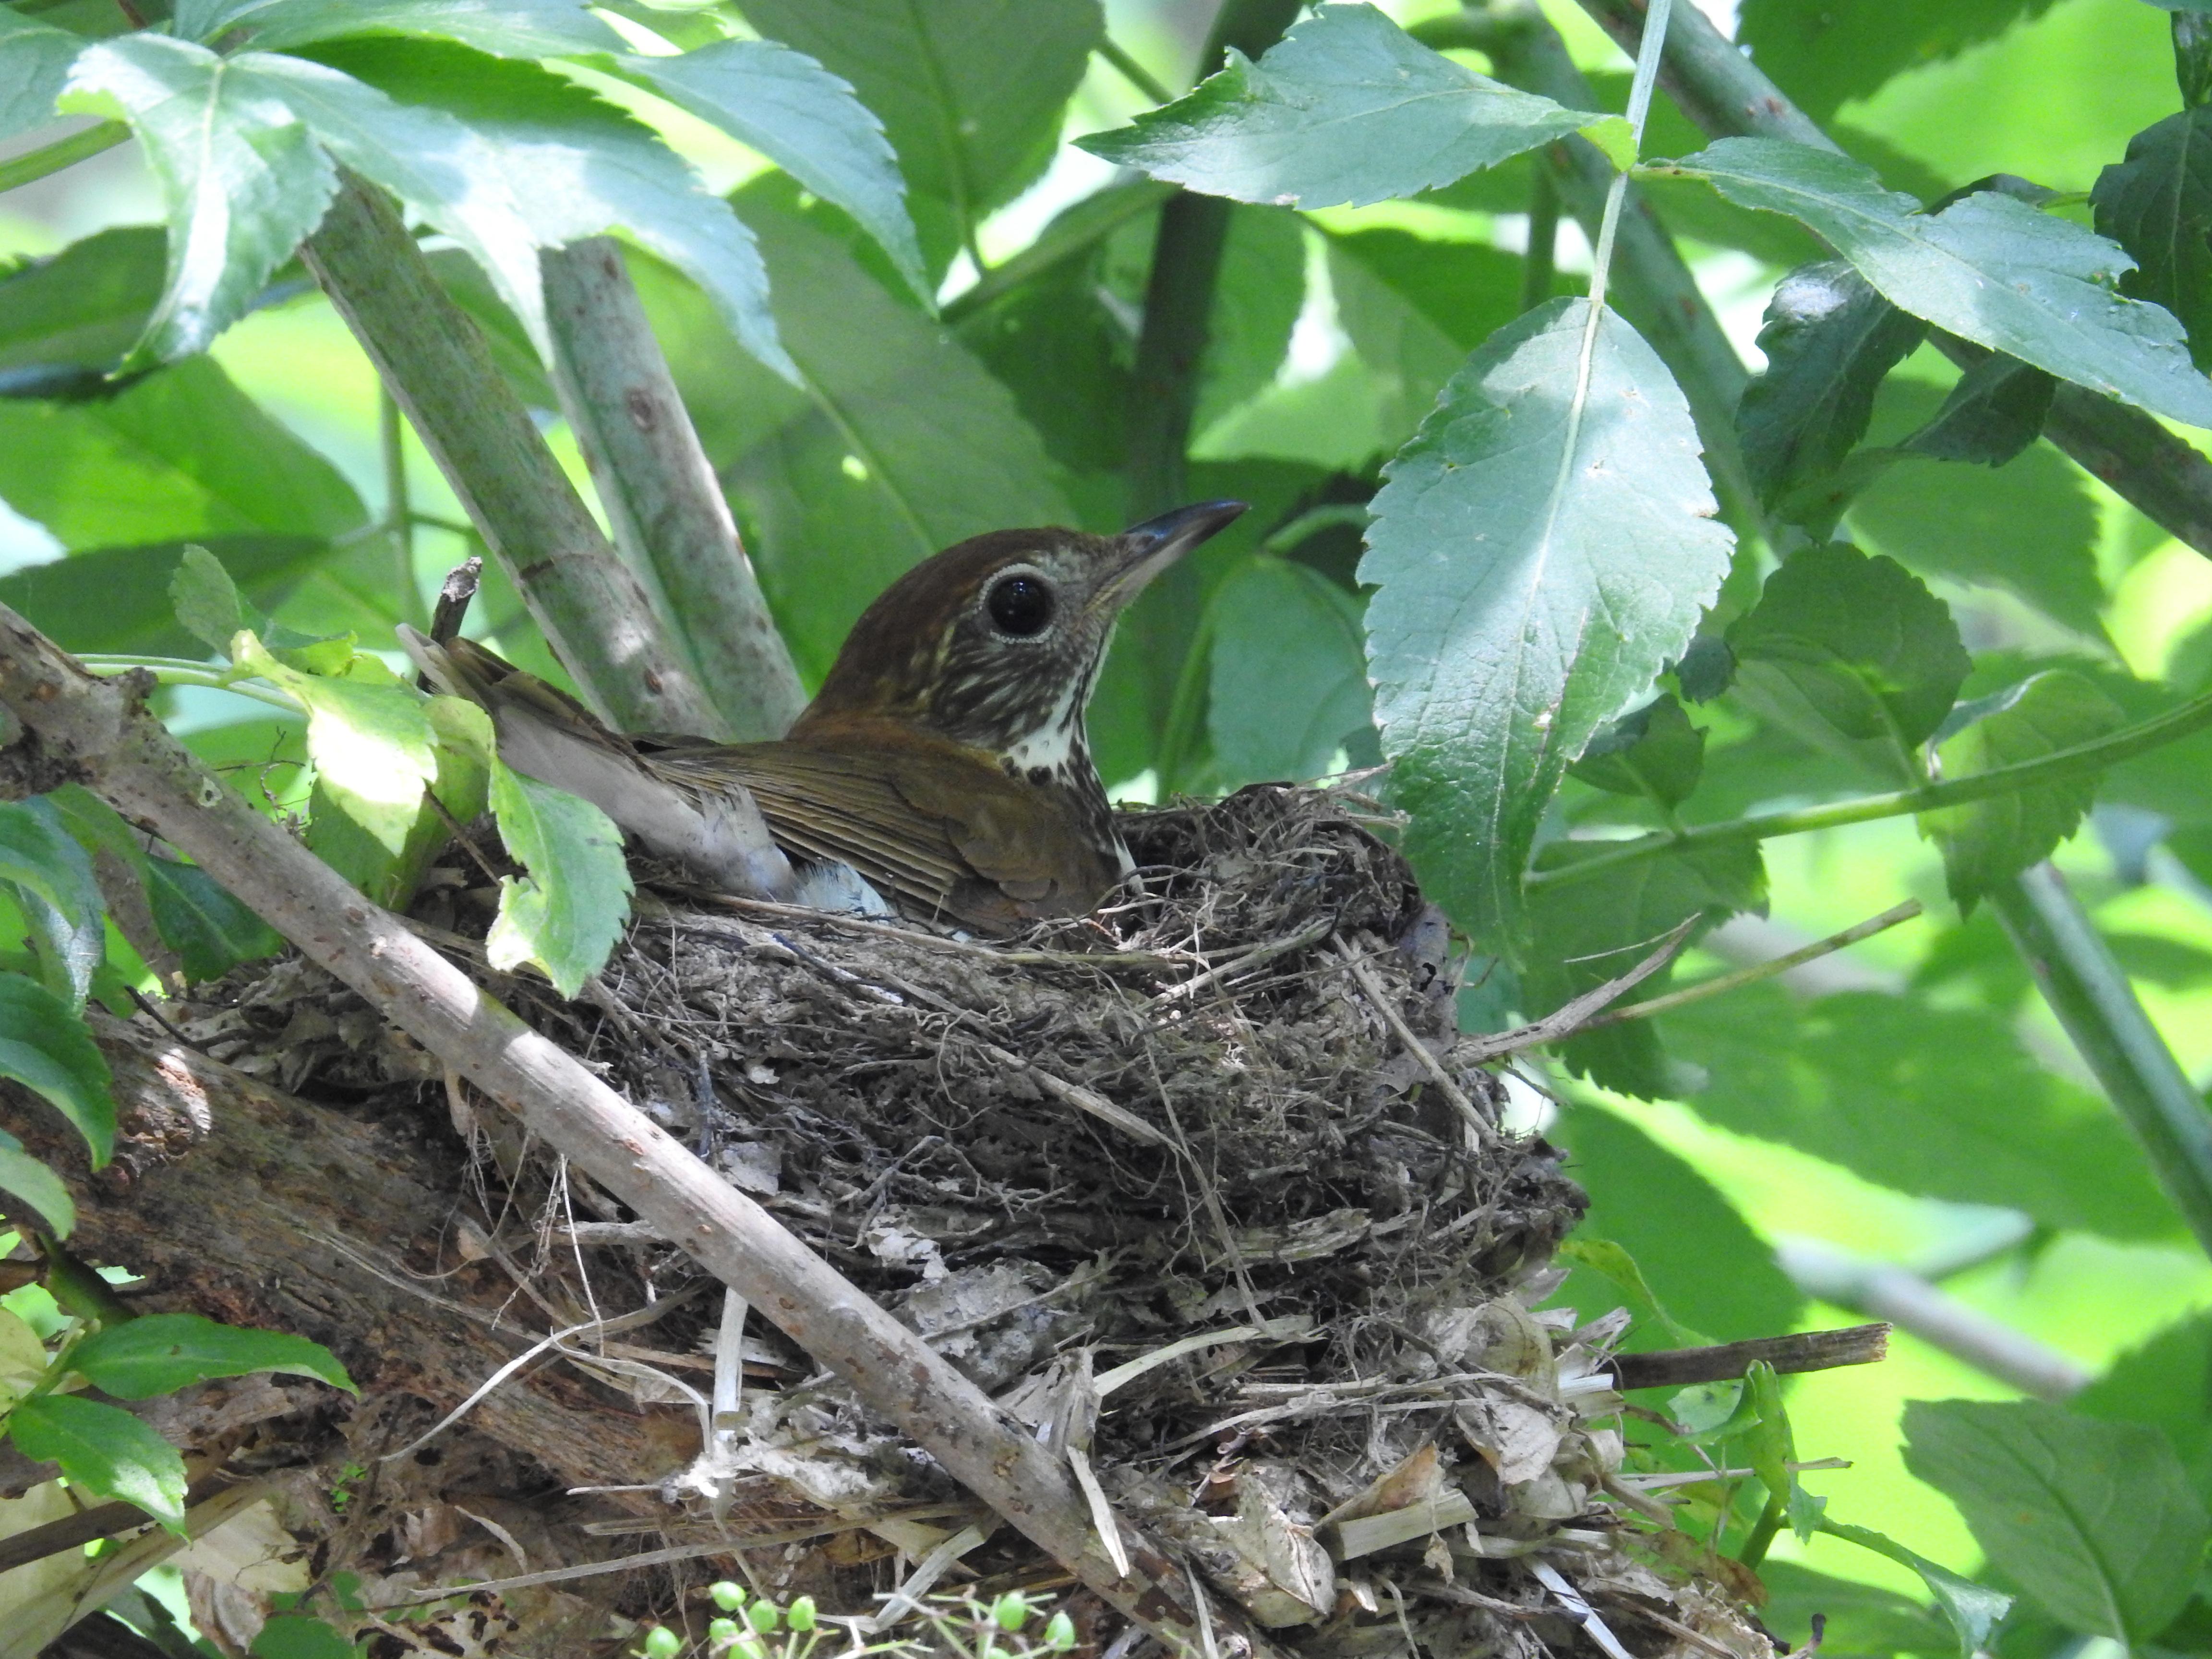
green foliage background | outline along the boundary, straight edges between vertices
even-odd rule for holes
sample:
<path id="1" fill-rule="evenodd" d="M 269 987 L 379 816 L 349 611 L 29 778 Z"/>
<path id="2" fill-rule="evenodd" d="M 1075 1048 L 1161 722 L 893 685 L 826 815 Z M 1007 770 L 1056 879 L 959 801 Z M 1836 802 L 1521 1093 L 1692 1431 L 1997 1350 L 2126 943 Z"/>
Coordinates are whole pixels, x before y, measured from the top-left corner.
<path id="1" fill-rule="evenodd" d="M 1855 948 L 1812 1001 L 1771 987 L 1707 1003 L 1554 1068 L 1565 1109 L 1522 1103 L 1573 1155 L 1595 1201 L 1590 1231 L 1626 1246 L 1673 1317 L 1715 1340 L 1850 1322 L 1790 1279 L 1806 1243 L 1929 1272 L 1952 1297 L 2055 1351 L 2096 1381 L 2076 1403 L 2091 1416 L 2161 1423 L 2205 1496 L 2211 1273 L 1984 910 L 1912 823 L 1899 818 L 1766 842 L 1763 877 L 1742 860 L 1684 874 L 1738 908 L 1764 894 L 1771 924 L 1692 952 L 1678 981 L 1836 930 L 1912 896 L 1929 915 Z M 738 349 L 728 301 L 641 252 L 635 273 L 804 675 L 818 679 L 854 616 L 896 572 L 951 540 L 1012 523 L 1125 521 L 1126 406 L 1158 192 L 1069 142 L 1122 126 L 1152 104 L 1099 58 L 1088 7 L 1039 0 L 1036 27 L 977 27 L 947 48 L 966 69 L 944 94 L 981 125 L 951 128 L 905 84 L 907 5 L 884 3 L 869 30 L 823 30 L 797 0 L 758 0 L 745 16 L 845 76 L 884 120 L 909 185 L 923 267 L 945 303 L 931 317 L 891 253 L 732 139 L 608 75 L 582 76 L 690 157 L 757 240 L 795 386 Z M 1243 496 L 1257 509 L 1198 560 L 1192 586 L 1131 619 L 1091 717 L 1108 781 L 1133 799 L 1374 763 L 1353 561 L 1376 465 L 1405 445 L 1467 356 L 1522 309 L 1526 158 L 1413 202 L 1233 210 L 1197 404 L 1188 495 Z M 167 582 L 186 540 L 212 550 L 251 603 L 303 636 L 353 633 L 376 648 L 471 546 L 460 507 L 410 434 L 413 597 L 395 592 L 375 374 L 328 302 L 288 265 L 210 349 L 102 399 L 4 378 L 69 329 L 94 374 L 135 337 L 137 299 L 161 270 L 160 196 L 133 146 L 0 198 L 0 256 L 59 258 L 0 289 L 0 592 L 74 649 L 198 654 L 173 621 Z M 1838 532 L 1918 577 L 1947 605 L 1973 657 L 1911 706 L 1923 735 L 1951 705 L 2062 667 L 2072 704 L 2136 719 L 2212 683 L 2212 566 L 2042 444 L 1996 469 L 1906 459 L 1852 502 Z M 1797 0 L 1743 0 L 1759 61 L 1890 185 L 1928 200 L 2000 171 L 2083 198 L 2136 136 L 2178 109 L 2166 12 L 2136 0 L 1978 0 L 1906 7 L 1838 0 L 1833 34 L 1814 40 Z M 2203 737 L 2118 769 L 2092 823 L 2057 854 L 2190 1075 L 2212 1072 L 2212 744 Z M 1907 1401 L 2019 1397 L 1987 1375 L 1904 1333 L 1887 1364 L 1790 1382 L 1799 1455 L 1852 1460 L 1813 1482 L 1832 1507 L 1962 1570 L 1981 1559 L 1965 1516 L 1905 1464 L 1900 1431 Z M 1693 708 L 1701 819 L 1896 785 L 1850 745 L 1814 740 L 1790 695 L 1752 674 L 1743 696 Z M 1791 225 L 1670 179 L 1653 187 L 1732 338 L 1749 350 L 1778 278 L 1819 251 Z M 301 798 L 299 724 L 210 690 L 167 690 L 168 709 L 197 750 L 284 801 Z M 1525 918 L 1553 966 L 1470 990 L 1469 1025 L 1543 1012 L 1583 985 L 1562 959 L 1620 942 L 1562 886 Z M 1109 33 L 1170 87 L 1184 86 L 1208 9 L 1175 0 L 1112 0 Z M 1874 392 L 1872 444 L 1894 444 L 1929 419 L 1959 372 L 1923 343 Z M 1591 760 L 1571 775 L 1545 826 L 1664 823 Z M 492 326 L 525 398 L 553 405 L 524 330 L 457 255 L 437 254 L 457 293 Z M 1773 1581 L 1787 1603 L 1795 1562 L 1922 1595 L 1913 1573 L 1830 1539 L 1781 1540 Z M 558 673 L 492 571 L 472 629 L 528 667 Z M 1080 254 L 981 301 L 969 283 L 1106 214 L 1114 223 Z M 1575 4 L 1544 7 L 1604 96 L 1619 101 L 1626 64 Z M 1704 141 L 1662 100 L 1646 155 L 1687 154 Z M 1566 1294 L 1592 1310 L 1621 1299 L 1618 1285 L 1584 1267 Z M 1570 231 L 1550 294 L 1578 293 L 1588 256 Z M 573 435 L 548 413 L 556 450 L 587 492 Z M 1382 9 L 1409 27 L 1445 8 L 1401 0 Z M 1676 895 L 1644 893 L 1661 928 L 1685 912 Z M 1723 600 L 1742 611 L 1758 583 L 1739 569 Z M 2029 1626 L 2005 1650 L 2048 1650 Z"/>

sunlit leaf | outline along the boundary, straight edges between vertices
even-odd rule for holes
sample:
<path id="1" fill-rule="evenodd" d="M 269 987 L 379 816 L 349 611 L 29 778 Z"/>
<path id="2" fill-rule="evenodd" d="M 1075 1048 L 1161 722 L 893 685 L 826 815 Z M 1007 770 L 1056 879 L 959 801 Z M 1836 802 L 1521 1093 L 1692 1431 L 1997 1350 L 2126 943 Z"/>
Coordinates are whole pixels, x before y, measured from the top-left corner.
<path id="1" fill-rule="evenodd" d="M 227 652 L 234 637 L 250 623 L 236 586 L 221 562 L 202 545 L 187 544 L 168 586 L 179 625 L 217 653 Z"/>
<path id="2" fill-rule="evenodd" d="M 182 1532 L 186 1480 L 182 1457 L 161 1435 L 140 1419 L 118 1407 L 72 1395 L 48 1394 L 21 1402 L 7 1419 L 6 1428 L 17 1449 L 29 1460 L 57 1462 L 65 1478 L 93 1496 L 132 1503 L 172 1530 Z"/>
<path id="3" fill-rule="evenodd" d="M 288 1333 L 228 1326 L 194 1313 L 149 1314 L 106 1328 L 70 1349 L 67 1364 L 107 1394 L 121 1400 L 144 1400 L 212 1378 L 270 1371 L 315 1377 L 352 1394 L 358 1392 L 343 1367 L 324 1346 Z"/>
<path id="4" fill-rule="evenodd" d="M 21 1141 L 0 1130 L 0 1193 L 9 1194 L 30 1207 L 56 1237 L 65 1237 L 74 1230 L 75 1209 L 65 1184 L 49 1167 L 23 1150 Z M 0 1398 L 0 1408 L 4 1408 L 7 1401 Z M 12 1212 L 20 1221 L 21 1212 Z"/>
<path id="5" fill-rule="evenodd" d="M 604 963 L 626 924 L 632 886 L 619 831 L 597 806 L 493 763 L 489 800 L 507 848 L 530 872 L 524 878 L 503 878 L 500 910 L 485 943 L 493 966 L 508 969 L 529 962 L 543 969 L 562 994 L 573 997 Z"/>
<path id="6" fill-rule="evenodd" d="M 2112 284 L 2135 263 L 2122 248 L 2090 231 L 1992 190 L 1970 193 L 1937 214 L 1920 214 L 1913 199 L 1885 190 L 1871 168 L 1842 155 L 1778 140 L 1730 137 L 1663 170 L 1706 179 L 1732 201 L 1799 217 L 1837 248 L 1878 291 L 1903 309 L 1978 344 L 2012 355 L 2068 380 L 2191 424 L 2212 427 L 2212 383 L 2191 363 L 2181 325 L 2163 308 L 2123 297 Z"/>
<path id="7" fill-rule="evenodd" d="M 851 87 L 805 55 L 772 40 L 723 40 L 676 56 L 619 58 L 618 72 L 758 150 L 819 197 L 848 212 L 887 252 L 900 273 L 927 303 L 932 296 L 905 200 L 905 185 L 881 121 L 854 94 Z"/>
<path id="8" fill-rule="evenodd" d="M 1103 158 L 1208 194 L 1309 208 L 1365 204 L 1432 189 L 1557 138 L 1618 118 L 1566 109 L 1547 98 L 1501 85 L 1421 45 L 1370 4 L 1327 5 L 1295 26 L 1255 64 L 1231 47 L 1227 66 L 1178 101 L 1146 112 L 1127 128 L 1077 141 Z"/>
<path id="9" fill-rule="evenodd" d="M 213 45 L 235 32 L 255 50 L 276 51 L 349 36 L 390 34 L 443 39 L 503 57 L 531 58 L 618 50 L 622 38 L 589 12 L 588 0 L 180 0 L 175 9 L 175 28 L 184 37 Z"/>
<path id="10" fill-rule="evenodd" d="M 1914 1401 L 1905 1411 L 1905 1466 L 1957 1503 L 1990 1561 L 2072 1630 L 2112 1637 L 2136 1647 L 2162 1632 L 2189 1599 L 2208 1537 L 2208 1518 L 2164 1435 L 2140 1425 L 2096 1421 L 2039 1401 Z"/>
<path id="11" fill-rule="evenodd" d="M 1917 1572 L 1950 1625 L 1963 1659 L 1971 1659 L 1987 1649 L 1991 1632 L 2013 1606 L 2013 1597 L 1965 1578 L 1870 1528 L 1824 1519 L 1820 1531 L 1856 1544 Z"/>
<path id="12" fill-rule="evenodd" d="M 166 289 L 125 367 L 179 357 L 200 350 L 246 311 L 270 274 L 319 223 L 337 186 L 337 171 L 295 111 L 255 77 L 192 42 L 143 31 L 89 46 L 73 65 L 64 104 L 71 110 L 128 119 L 162 188 L 168 227 L 168 271 Z"/>
<path id="13" fill-rule="evenodd" d="M 1732 538 L 1717 522 L 1688 408 L 1659 359 L 1624 322 L 1607 313 L 1596 329 L 1587 404 L 1575 402 L 1589 307 L 1573 299 L 1540 306 L 1491 338 L 1447 387 L 1438 408 L 1388 467 L 1359 575 L 1379 588 L 1368 610 L 1370 665 L 1394 799 L 1413 814 L 1406 843 L 1431 892 L 1480 938 L 1516 930 L 1522 867 L 1559 778 L 1602 723 L 1648 691 L 1660 667 L 1681 652 L 1727 568 Z"/>
<path id="14" fill-rule="evenodd" d="M 1993 888 L 2045 858 L 2073 833 L 2096 793 L 2096 778 L 2090 775 L 1920 815 L 1921 830 L 1942 846 L 1949 893 L 1963 911 L 1968 911 Z M 2125 724 L 2125 715 L 2086 678 L 2060 668 L 2039 673 L 1991 699 L 1939 748 L 1942 777 L 1961 778 L 2033 760 L 2103 737 Z"/>

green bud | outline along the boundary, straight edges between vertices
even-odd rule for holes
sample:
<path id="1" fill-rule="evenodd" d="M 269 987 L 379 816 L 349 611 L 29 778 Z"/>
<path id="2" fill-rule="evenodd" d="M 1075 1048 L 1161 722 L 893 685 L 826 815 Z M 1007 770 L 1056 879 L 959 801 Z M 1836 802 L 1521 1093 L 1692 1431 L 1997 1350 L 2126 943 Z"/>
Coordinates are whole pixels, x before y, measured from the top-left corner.
<path id="1" fill-rule="evenodd" d="M 677 1632 L 665 1626 L 656 1626 L 647 1632 L 642 1644 L 642 1651 L 647 1659 L 674 1659 L 683 1647 L 682 1638 Z"/>
<path id="2" fill-rule="evenodd" d="M 1016 1591 L 1009 1591 L 996 1599 L 989 1611 L 989 1616 L 1000 1630 L 1010 1633 L 1018 1632 L 1025 1622 L 1030 1612 L 1029 1605 L 1022 1594 Z"/>
<path id="3" fill-rule="evenodd" d="M 786 1624 L 791 1631 L 805 1633 L 813 1632 L 817 1624 L 817 1610 L 815 1602 L 811 1595 L 801 1595 L 793 1601 L 786 1613 Z"/>
<path id="4" fill-rule="evenodd" d="M 739 1659 L 769 1659 L 769 1649 L 759 1635 L 747 1629 L 740 1632 L 731 1650 Z"/>
<path id="5" fill-rule="evenodd" d="M 734 1620 L 727 1618 L 719 1618 L 711 1621 L 708 1628 L 710 1641 L 719 1644 L 726 1645 L 735 1642 L 739 1633 L 739 1627 Z"/>
<path id="6" fill-rule="evenodd" d="M 709 1595 L 717 1606 L 726 1612 L 734 1612 L 742 1607 L 747 1600 L 747 1593 L 744 1587 L 735 1582 L 725 1580 L 716 1582 L 709 1586 Z"/>
<path id="7" fill-rule="evenodd" d="M 1054 1613 L 1046 1625 L 1043 1635 L 1043 1646 L 1049 1651 L 1058 1653 L 1070 1651 L 1077 1644 L 1077 1633 L 1072 1619 L 1066 1609 Z"/>
<path id="8" fill-rule="evenodd" d="M 763 1598 L 755 1600 L 745 1612 L 746 1621 L 754 1632 L 763 1633 L 772 1633 L 778 1628 L 780 1619 L 779 1610 L 774 1603 Z"/>

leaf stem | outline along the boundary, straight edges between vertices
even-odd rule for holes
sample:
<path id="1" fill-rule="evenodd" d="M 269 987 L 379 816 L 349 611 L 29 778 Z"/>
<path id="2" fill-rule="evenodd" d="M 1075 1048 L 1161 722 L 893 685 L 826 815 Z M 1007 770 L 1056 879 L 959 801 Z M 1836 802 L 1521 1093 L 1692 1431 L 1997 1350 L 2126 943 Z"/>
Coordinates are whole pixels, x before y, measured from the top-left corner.
<path id="1" fill-rule="evenodd" d="M 179 659 L 91 654 L 78 658 L 87 670 L 97 675 L 110 676 L 136 670 L 145 670 L 161 684 L 200 686 L 229 691 L 295 714 L 305 712 L 301 705 L 288 694 L 260 682 L 232 679 L 231 671 L 204 663 Z"/>
<path id="2" fill-rule="evenodd" d="M 1133 87 L 1158 106 L 1174 101 L 1175 94 L 1108 34 L 1102 37 L 1094 50 Z"/>
<path id="3" fill-rule="evenodd" d="M 2036 977 L 2045 1000 L 2100 1084 L 2114 1109 L 2142 1144 L 2154 1174 L 2208 1254 L 2212 1254 L 2212 1113 L 2146 1014 L 2124 971 L 2058 872 L 2046 861 L 1991 890 L 1990 904 Z"/>
<path id="4" fill-rule="evenodd" d="M 127 123 L 106 119 L 46 145 L 0 163 L 0 191 L 9 191 L 44 178 L 119 144 L 131 135 Z"/>
<path id="5" fill-rule="evenodd" d="M 1811 807 L 1780 811 L 1690 828 L 1676 835 L 1647 836 L 1573 863 L 1530 873 L 1530 886 L 1569 884 L 1644 859 L 1746 840 L 1761 840 L 1951 807 L 2093 774 L 2212 726 L 2212 694 L 2100 739 L 2072 746 L 2030 761 L 1913 788 Z"/>
<path id="6" fill-rule="evenodd" d="M 416 520 L 410 508 L 406 471 L 404 420 L 399 406 L 388 388 L 379 382 L 380 445 L 386 499 L 382 528 L 391 540 L 395 597 L 400 620 L 418 628 L 427 622 L 415 567 L 414 529 Z"/>

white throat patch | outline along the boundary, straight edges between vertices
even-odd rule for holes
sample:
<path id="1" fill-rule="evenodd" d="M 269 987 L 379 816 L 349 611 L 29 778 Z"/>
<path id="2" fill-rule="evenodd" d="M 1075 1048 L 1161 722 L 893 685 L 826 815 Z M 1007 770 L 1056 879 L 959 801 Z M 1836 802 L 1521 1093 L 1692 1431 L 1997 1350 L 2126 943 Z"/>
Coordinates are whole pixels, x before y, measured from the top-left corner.
<path id="1" fill-rule="evenodd" d="M 1005 751 L 1005 761 L 1024 774 L 1039 768 L 1058 775 L 1066 767 L 1079 748 L 1077 734 L 1080 714 L 1077 699 L 1088 686 L 1070 687 L 1042 723 Z"/>

